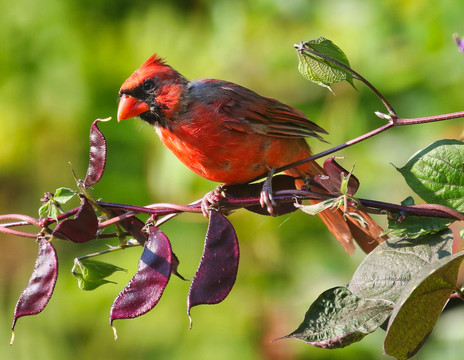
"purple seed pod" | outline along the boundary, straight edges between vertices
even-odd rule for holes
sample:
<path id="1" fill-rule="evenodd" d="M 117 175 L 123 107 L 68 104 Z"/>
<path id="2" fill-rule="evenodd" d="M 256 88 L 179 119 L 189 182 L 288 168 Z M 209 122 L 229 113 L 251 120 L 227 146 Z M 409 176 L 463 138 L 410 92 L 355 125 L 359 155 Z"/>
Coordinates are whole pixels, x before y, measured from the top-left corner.
<path id="1" fill-rule="evenodd" d="M 90 147 L 89 164 L 84 182 L 85 187 L 89 187 L 97 183 L 101 178 L 104 172 L 106 163 L 106 156 L 107 150 L 106 141 L 104 136 L 97 126 L 98 122 L 108 120 L 96 119 L 91 126 L 89 139 Z"/>
<path id="2" fill-rule="evenodd" d="M 171 275 L 172 257 L 172 252 L 169 240 L 165 234 L 157 228 L 150 226 L 148 239 L 145 243 L 143 252 L 138 264 L 138 269 L 135 275 L 126 286 L 119 294 L 113 304 L 110 313 L 110 325 L 117 319 L 123 319 L 134 318 L 144 314 L 152 309 L 158 302 L 162 295 Z"/>
<path id="3" fill-rule="evenodd" d="M 224 300 L 231 290 L 235 282 L 238 268 L 239 256 L 239 251 L 238 240 L 234 229 L 232 225 L 226 217 L 215 210 L 210 210 L 209 224 L 206 236 L 204 248 L 201 260 L 198 268 L 195 274 L 188 294 L 187 307 L 187 312 L 190 318 L 190 311 L 192 307 L 202 304 L 215 304 Z"/>
<path id="4" fill-rule="evenodd" d="M 81 206 L 73 219 L 68 219 L 64 220 L 57 225 L 52 234 L 52 235 L 65 238 L 73 242 L 80 243 L 86 242 L 94 239 L 98 228 L 98 219 L 92 206 L 86 198 L 82 196 L 81 199 Z"/>
<path id="5" fill-rule="evenodd" d="M 329 193 L 337 195 L 340 194 L 341 183 L 342 183 L 341 177 L 342 173 L 345 177 L 350 173 L 342 167 L 335 161 L 335 157 L 329 157 L 324 163 L 323 167 L 327 175 L 316 175 L 314 178 L 314 182 L 326 189 Z M 355 194 L 359 187 L 359 182 L 357 178 L 356 178 L 352 173 L 348 182 L 347 194 L 351 196 Z"/>
<path id="6" fill-rule="evenodd" d="M 58 273 L 58 262 L 55 249 L 49 240 L 42 239 L 39 243 L 39 251 L 32 274 L 27 285 L 22 292 L 15 307 L 14 318 L 12 326 L 13 331 L 18 318 L 23 316 L 39 314 L 44 309 L 53 293 Z"/>

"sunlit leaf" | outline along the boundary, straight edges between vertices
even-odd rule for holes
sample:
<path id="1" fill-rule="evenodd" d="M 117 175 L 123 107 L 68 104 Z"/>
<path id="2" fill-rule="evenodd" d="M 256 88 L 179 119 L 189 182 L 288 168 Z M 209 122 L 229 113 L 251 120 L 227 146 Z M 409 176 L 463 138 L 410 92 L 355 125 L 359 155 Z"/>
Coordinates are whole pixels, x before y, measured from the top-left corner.
<path id="1" fill-rule="evenodd" d="M 63 188 L 58 188 L 55 192 L 55 193 L 52 199 L 61 205 L 64 205 L 76 195 L 76 192 L 68 188 L 61 187 Z"/>
<path id="2" fill-rule="evenodd" d="M 464 211 L 464 143 L 457 140 L 450 140 L 446 139 L 435 142 L 413 155 L 408 161 L 404 167 L 398 169 L 412 190 L 428 203 L 432 203 L 444 205 L 459 211 Z"/>
<path id="3" fill-rule="evenodd" d="M 352 79 L 353 77 L 351 73 L 332 62 L 325 59 L 312 52 L 302 50 L 298 50 L 297 52 L 299 60 L 299 64 L 298 68 L 300 73 L 309 80 L 332 91 L 330 85 L 334 83 L 346 80 L 353 86 L 354 86 Z M 305 48 L 308 48 L 337 61 L 348 67 L 350 66 L 347 58 L 343 51 L 331 41 L 323 37 L 318 38 L 304 43 Z"/>

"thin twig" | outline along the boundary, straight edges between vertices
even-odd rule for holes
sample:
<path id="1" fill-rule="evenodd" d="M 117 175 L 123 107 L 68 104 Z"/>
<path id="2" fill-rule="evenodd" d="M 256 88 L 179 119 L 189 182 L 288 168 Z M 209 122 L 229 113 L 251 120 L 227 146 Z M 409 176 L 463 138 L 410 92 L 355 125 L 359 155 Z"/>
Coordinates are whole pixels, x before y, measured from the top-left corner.
<path id="1" fill-rule="evenodd" d="M 37 238 L 37 234 L 34 234 L 21 231 L 15 230 L 8 228 L 4 227 L 0 225 L 0 232 L 12 235 L 29 238 Z"/>
<path id="2" fill-rule="evenodd" d="M 29 224 L 33 225 L 40 228 L 38 220 L 32 217 L 26 215 L 20 214 L 7 214 L 5 215 L 0 215 L 0 221 L 11 220 L 19 220 L 27 222 Z M 2 225 L 0 225 L 0 226 L 4 226 Z"/>

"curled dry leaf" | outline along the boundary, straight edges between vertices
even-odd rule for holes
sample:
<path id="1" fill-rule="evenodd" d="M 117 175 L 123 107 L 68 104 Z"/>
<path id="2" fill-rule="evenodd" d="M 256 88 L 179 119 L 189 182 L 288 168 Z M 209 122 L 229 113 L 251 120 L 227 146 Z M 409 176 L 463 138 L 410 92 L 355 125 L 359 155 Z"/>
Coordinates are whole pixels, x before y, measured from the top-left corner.
<path id="1" fill-rule="evenodd" d="M 224 300 L 229 293 L 235 282 L 238 268 L 239 256 L 239 251 L 238 240 L 234 229 L 232 225 L 226 217 L 215 210 L 210 210 L 209 224 L 206 236 L 204 248 L 201 260 L 198 268 L 195 274 L 189 291 L 187 304 L 188 308 L 187 312 L 190 318 L 190 311 L 193 306 L 204 304 L 215 304 Z"/>
<path id="2" fill-rule="evenodd" d="M 313 180 L 320 186 L 332 194 L 341 194 L 342 180 L 342 176 L 346 178 L 350 173 L 342 167 L 335 161 L 335 157 L 329 157 L 324 163 L 323 167 L 326 173 L 325 175 L 316 175 Z M 347 186 L 347 195 L 351 196 L 355 194 L 359 187 L 359 182 L 357 178 L 351 173 Z"/>
<path id="3" fill-rule="evenodd" d="M 170 277 L 172 264 L 172 252 L 169 240 L 165 234 L 157 228 L 149 226 L 149 235 L 144 247 L 142 255 L 139 261 L 137 272 L 124 289 L 119 293 L 112 306 L 110 313 L 110 323 L 113 327 L 113 321 L 117 319 L 123 319 L 134 318 L 144 314 L 152 309 L 158 302 L 161 297 Z M 116 331 L 115 332 L 115 338 L 117 338 Z"/>
<path id="4" fill-rule="evenodd" d="M 98 219 L 92 206 L 86 198 L 82 196 L 81 199 L 81 206 L 73 219 L 67 219 L 59 223 L 52 233 L 53 236 L 63 237 L 73 242 L 80 243 L 86 242 L 94 239 L 98 228 Z"/>
<path id="5" fill-rule="evenodd" d="M 107 121 L 112 118 L 106 119 L 98 119 L 93 122 L 91 126 L 89 139 L 90 145 L 89 165 L 88 167 L 86 176 L 83 184 L 87 187 L 91 186 L 97 183 L 101 178 L 104 172 L 105 167 L 106 163 L 106 155 L 107 151 L 106 140 L 104 136 L 97 126 L 98 122 L 103 121 Z"/>
<path id="6" fill-rule="evenodd" d="M 12 332 L 19 317 L 30 315 L 34 315 L 40 313 L 46 306 L 53 292 L 58 273 L 58 263 L 55 249 L 49 241 L 42 239 L 39 243 L 39 250 L 32 275 L 27 285 L 22 292 L 15 307 L 14 318 L 12 325 Z M 14 331 L 11 341 L 13 344 L 14 336 Z"/>

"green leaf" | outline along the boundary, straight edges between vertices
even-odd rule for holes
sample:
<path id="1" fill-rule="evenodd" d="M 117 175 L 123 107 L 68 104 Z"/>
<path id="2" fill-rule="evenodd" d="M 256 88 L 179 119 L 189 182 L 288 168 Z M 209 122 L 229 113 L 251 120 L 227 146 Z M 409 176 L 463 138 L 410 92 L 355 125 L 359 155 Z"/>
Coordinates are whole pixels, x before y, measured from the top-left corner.
<path id="1" fill-rule="evenodd" d="M 393 214 L 388 220 L 388 228 L 383 235 L 387 234 L 402 237 L 407 236 L 411 239 L 415 239 L 421 236 L 431 233 L 435 233 L 448 227 L 453 221 L 445 218 L 413 216 L 409 215 L 405 218 L 399 221 L 401 215 Z"/>
<path id="2" fill-rule="evenodd" d="M 404 167 L 398 169 L 412 190 L 428 203 L 432 203 L 444 205 L 459 211 L 464 211 L 464 143 L 460 141 L 445 139 L 433 143 L 424 149 L 413 155 L 408 161 Z"/>
<path id="3" fill-rule="evenodd" d="M 304 320 L 295 331 L 286 337 L 294 338 L 305 342 L 317 347 L 328 348 L 341 348 L 360 340 L 366 335 L 374 331 L 390 316 L 393 304 L 389 301 L 379 300 L 363 299 L 355 295 L 346 287 L 336 287 L 323 292 L 310 307 L 306 313 Z"/>
<path id="4" fill-rule="evenodd" d="M 48 201 L 40 207 L 38 211 L 39 215 L 39 218 L 44 218 L 48 217 L 49 211 L 50 211 L 51 203 L 52 202 Z"/>
<path id="5" fill-rule="evenodd" d="M 41 218 L 45 218 L 49 217 L 54 219 L 57 220 L 57 217 L 59 213 L 59 210 L 56 205 L 52 200 L 49 200 L 43 205 L 38 210 L 40 219 Z"/>
<path id="6" fill-rule="evenodd" d="M 55 201 L 61 205 L 63 205 L 70 200 L 76 195 L 76 192 L 68 188 L 66 188 L 62 187 L 57 189 L 53 197 L 54 201 Z"/>
<path id="7" fill-rule="evenodd" d="M 313 53 L 304 50 L 298 49 L 297 52 L 299 60 L 298 71 L 306 78 L 311 81 L 332 91 L 330 84 L 346 80 L 354 87 L 352 74 L 331 62 Z M 350 66 L 347 58 L 343 51 L 331 41 L 323 37 L 318 38 L 304 43 L 304 47 L 310 49 L 337 61 L 348 67 Z"/>
<path id="8" fill-rule="evenodd" d="M 464 258 L 464 251 L 441 259 L 422 269 L 403 291 L 391 315 L 384 344 L 385 353 L 401 360 L 409 359 L 422 347 L 433 328 L 450 296 L 456 289 L 456 284 L 459 268 Z"/>
<path id="9" fill-rule="evenodd" d="M 77 278 L 78 282 L 78 286 L 81 290 L 88 291 L 94 290 L 100 286 L 109 283 L 114 283 L 114 282 L 103 279 L 91 281 L 87 280 L 86 281 L 82 275 L 83 274 L 77 273 L 72 274 Z"/>
<path id="10" fill-rule="evenodd" d="M 99 261 L 87 259 L 80 259 L 76 258 L 74 264 L 72 273 L 78 280 L 78 285 L 80 289 L 87 290 L 92 290 L 104 284 L 109 283 L 113 283 L 110 281 L 104 279 L 117 271 L 127 271 L 122 268 L 115 265 Z M 78 268 L 80 272 L 76 271 Z"/>
<path id="11" fill-rule="evenodd" d="M 415 204 L 414 201 L 413 197 L 409 196 L 401 202 L 401 205 L 404 206 L 411 206 Z"/>
<path id="12" fill-rule="evenodd" d="M 446 229 L 435 234 L 430 234 L 422 236 L 414 240 L 408 239 L 398 239 L 388 240 L 381 244 L 365 258 L 355 272 L 348 286 L 352 293 L 362 298 L 379 299 L 389 300 L 396 303 L 404 289 L 411 280 L 415 278 L 421 269 L 445 257 L 449 256 L 452 252 L 453 234 L 451 230 Z"/>
<path id="13" fill-rule="evenodd" d="M 78 264 L 83 276 L 87 280 L 96 280 L 105 278 L 111 275 L 117 271 L 126 271 L 126 269 L 119 267 L 115 265 L 99 261 L 87 259 L 82 259 Z"/>

